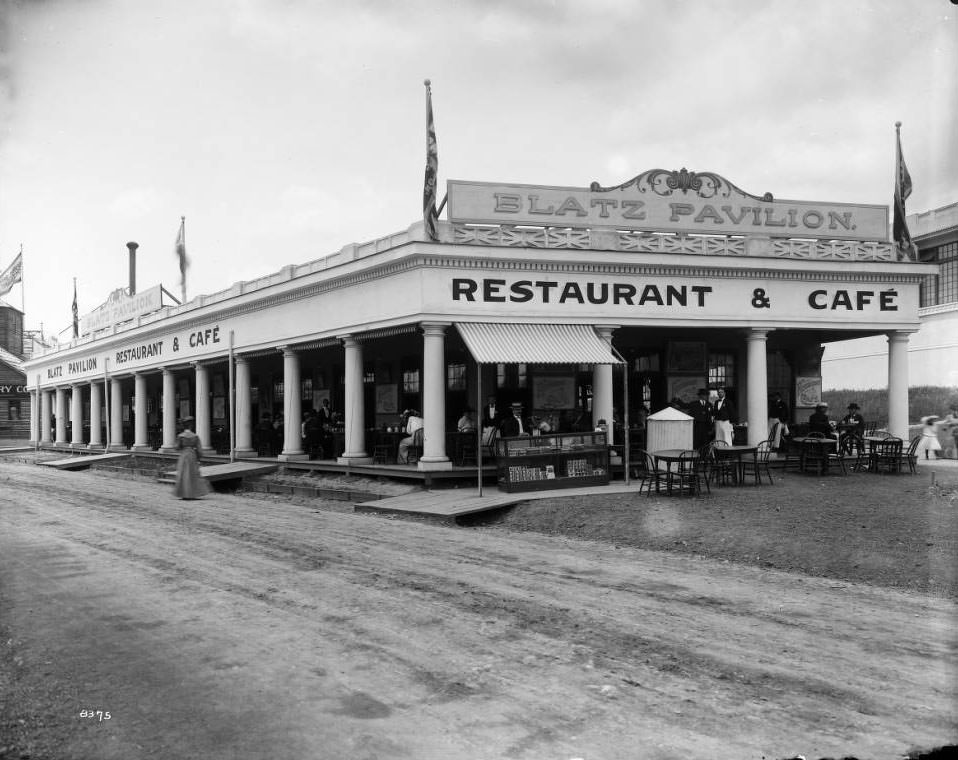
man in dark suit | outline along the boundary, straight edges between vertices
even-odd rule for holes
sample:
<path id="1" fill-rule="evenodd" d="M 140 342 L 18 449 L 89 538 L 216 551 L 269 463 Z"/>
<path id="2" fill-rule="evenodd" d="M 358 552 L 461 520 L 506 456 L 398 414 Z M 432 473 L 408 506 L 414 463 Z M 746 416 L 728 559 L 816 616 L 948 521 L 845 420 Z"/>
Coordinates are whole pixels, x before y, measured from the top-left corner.
<path id="1" fill-rule="evenodd" d="M 523 431 L 521 423 L 521 407 L 515 404 L 506 411 L 499 425 L 499 433 L 501 437 L 513 437 L 521 435 Z"/>
<path id="2" fill-rule="evenodd" d="M 709 394 L 707 389 L 703 388 L 698 390 L 697 401 L 691 403 L 687 409 L 687 413 L 693 418 L 693 447 L 697 449 L 708 443 L 712 436 L 713 414 L 712 404 L 708 400 Z"/>

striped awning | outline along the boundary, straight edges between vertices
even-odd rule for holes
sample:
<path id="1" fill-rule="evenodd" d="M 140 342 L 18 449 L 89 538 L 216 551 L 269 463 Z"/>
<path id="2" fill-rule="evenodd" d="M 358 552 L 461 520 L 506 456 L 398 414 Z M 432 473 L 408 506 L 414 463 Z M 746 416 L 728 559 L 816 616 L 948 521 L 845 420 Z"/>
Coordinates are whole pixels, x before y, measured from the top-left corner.
<path id="1" fill-rule="evenodd" d="M 462 323 L 456 322 L 456 326 L 471 354 L 478 363 L 607 364 L 622 363 L 613 354 L 608 344 L 599 337 L 591 326 L 566 324 Z"/>

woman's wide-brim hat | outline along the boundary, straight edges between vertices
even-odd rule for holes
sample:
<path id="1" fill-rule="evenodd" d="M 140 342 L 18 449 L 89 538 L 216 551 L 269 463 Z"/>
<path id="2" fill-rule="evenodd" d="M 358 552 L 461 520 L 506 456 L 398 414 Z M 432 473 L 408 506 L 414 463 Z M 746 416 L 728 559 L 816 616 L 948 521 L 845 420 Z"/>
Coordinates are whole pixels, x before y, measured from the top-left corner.
<path id="1" fill-rule="evenodd" d="M 828 408 L 828 403 L 826 402 L 821 402 L 817 403 L 815 408 Z"/>
<path id="2" fill-rule="evenodd" d="M 925 424 L 939 420 L 941 418 L 937 415 L 930 415 L 920 418 L 920 423 Z"/>

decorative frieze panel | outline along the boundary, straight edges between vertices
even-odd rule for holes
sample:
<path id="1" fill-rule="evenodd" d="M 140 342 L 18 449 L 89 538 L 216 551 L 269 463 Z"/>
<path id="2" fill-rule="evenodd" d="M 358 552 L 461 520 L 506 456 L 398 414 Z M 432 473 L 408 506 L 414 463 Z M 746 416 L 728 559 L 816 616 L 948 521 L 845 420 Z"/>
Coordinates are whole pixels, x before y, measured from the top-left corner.
<path id="1" fill-rule="evenodd" d="M 455 244 L 511 247 L 614 250 L 648 253 L 793 258 L 815 260 L 850 261 L 897 261 L 897 256 L 892 243 L 842 240 L 836 241 L 705 236 L 620 231 L 498 226 L 479 226 L 453 224 Z"/>
<path id="2" fill-rule="evenodd" d="M 890 243 L 847 241 L 828 241 L 786 240 L 772 240 L 770 255 L 777 257 L 843 261 L 897 261 L 895 247 Z"/>

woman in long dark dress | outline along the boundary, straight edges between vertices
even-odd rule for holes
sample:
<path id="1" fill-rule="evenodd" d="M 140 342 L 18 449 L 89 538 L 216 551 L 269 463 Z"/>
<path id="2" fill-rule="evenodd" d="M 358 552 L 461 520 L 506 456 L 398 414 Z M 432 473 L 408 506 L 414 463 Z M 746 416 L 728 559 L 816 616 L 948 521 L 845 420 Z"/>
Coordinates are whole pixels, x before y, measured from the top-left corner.
<path id="1" fill-rule="evenodd" d="M 201 447 L 200 439 L 191 429 L 192 420 L 184 420 L 184 429 L 177 437 L 177 447 L 179 451 L 174 492 L 175 496 L 180 499 L 198 499 L 211 490 L 209 483 L 200 475 L 199 466 L 199 451 Z"/>

